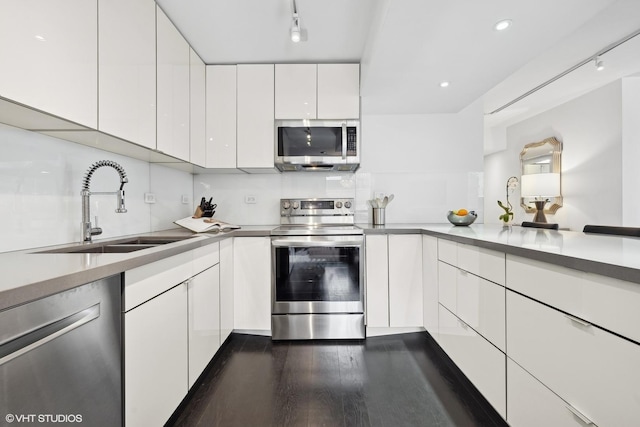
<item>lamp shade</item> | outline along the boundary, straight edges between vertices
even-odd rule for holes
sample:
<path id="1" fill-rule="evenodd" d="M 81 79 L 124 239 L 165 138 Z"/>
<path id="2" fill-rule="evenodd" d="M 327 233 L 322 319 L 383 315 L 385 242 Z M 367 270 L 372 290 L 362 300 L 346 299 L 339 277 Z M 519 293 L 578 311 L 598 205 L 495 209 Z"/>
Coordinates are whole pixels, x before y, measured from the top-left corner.
<path id="1" fill-rule="evenodd" d="M 521 197 L 555 197 L 560 195 L 560 173 L 540 173 L 538 174 L 529 174 L 521 176 Z"/>

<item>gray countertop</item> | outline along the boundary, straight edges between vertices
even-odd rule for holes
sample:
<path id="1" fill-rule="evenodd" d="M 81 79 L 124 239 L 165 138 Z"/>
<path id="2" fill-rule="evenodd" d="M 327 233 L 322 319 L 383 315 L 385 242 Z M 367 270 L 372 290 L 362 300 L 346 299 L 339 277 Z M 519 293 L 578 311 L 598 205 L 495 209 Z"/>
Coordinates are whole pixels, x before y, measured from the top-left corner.
<path id="1" fill-rule="evenodd" d="M 499 251 L 633 282 L 640 283 L 640 238 L 585 234 L 581 232 L 544 230 L 518 227 L 503 228 L 499 225 L 474 224 L 467 227 L 458 227 L 447 224 L 388 224 L 384 226 L 374 226 L 370 224 L 357 224 L 366 235 L 379 234 L 424 234 Z M 168 245 L 125 254 L 43 254 L 34 252 L 72 245 L 63 245 L 4 253 L 0 254 L 0 265 L 3 275 L 0 284 L 0 310 L 56 293 L 174 255 L 231 237 L 269 236 L 275 225 L 245 226 L 232 232 L 212 234 L 208 233 L 195 234 L 185 229 L 177 229 L 160 232 L 141 234 L 145 236 L 176 236 L 195 235 L 191 238 Z"/>

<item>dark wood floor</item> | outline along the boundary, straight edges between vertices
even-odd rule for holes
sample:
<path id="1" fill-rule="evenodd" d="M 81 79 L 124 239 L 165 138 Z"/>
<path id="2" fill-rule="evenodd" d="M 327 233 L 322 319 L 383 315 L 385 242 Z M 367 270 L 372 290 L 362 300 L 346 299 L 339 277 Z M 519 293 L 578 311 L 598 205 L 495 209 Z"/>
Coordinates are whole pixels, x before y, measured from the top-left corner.
<path id="1" fill-rule="evenodd" d="M 426 333 L 414 333 L 350 341 L 296 341 L 274 342 L 268 337 L 232 334 L 185 401 L 172 417 L 167 425 L 186 426 L 346 426 L 483 426 L 506 425 L 471 384 L 450 366 L 450 361 Z"/>

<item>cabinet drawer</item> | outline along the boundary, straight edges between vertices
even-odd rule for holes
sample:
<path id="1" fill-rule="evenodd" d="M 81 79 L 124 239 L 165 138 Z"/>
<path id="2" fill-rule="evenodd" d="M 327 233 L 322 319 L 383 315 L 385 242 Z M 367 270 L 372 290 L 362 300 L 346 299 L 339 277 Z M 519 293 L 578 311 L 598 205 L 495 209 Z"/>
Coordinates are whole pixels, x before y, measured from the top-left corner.
<path id="1" fill-rule="evenodd" d="M 438 258 L 439 260 L 455 266 L 457 266 L 457 243 L 447 240 L 442 239 L 438 239 Z"/>
<path id="2" fill-rule="evenodd" d="M 499 350 L 445 308 L 440 305 L 439 310 L 439 344 L 460 369 L 504 419 L 506 416 L 506 382 L 505 355 Z"/>
<path id="3" fill-rule="evenodd" d="M 193 271 L 192 275 L 195 275 L 207 269 L 220 262 L 220 249 L 219 242 L 204 246 L 193 250 Z"/>
<path id="4" fill-rule="evenodd" d="M 508 287 L 532 298 L 540 301 L 640 343 L 640 284 L 628 282 L 514 256 L 507 255 L 507 271 Z"/>
<path id="5" fill-rule="evenodd" d="M 505 254 L 500 252 L 463 244 L 458 244 L 457 265 L 459 268 L 501 285 L 505 286 Z"/>
<path id="6" fill-rule="evenodd" d="M 458 270 L 457 280 L 456 309 L 455 314 L 463 321 L 504 352 L 505 348 L 505 288 L 499 285 L 462 270 Z"/>
<path id="7" fill-rule="evenodd" d="M 126 271 L 124 281 L 124 297 L 123 304 L 125 312 L 160 294 L 219 262 L 219 242 L 205 246 L 130 270 Z"/>
<path id="8" fill-rule="evenodd" d="M 439 303 L 454 313 L 456 312 L 457 302 L 457 279 L 458 269 L 446 263 L 440 261 L 438 267 L 438 297 Z"/>
<path id="9" fill-rule="evenodd" d="M 640 417 L 640 389 L 638 385 L 640 381 L 640 346 L 596 327 L 569 317 L 561 312 L 507 290 L 507 348 L 509 357 L 525 369 L 560 397 L 598 425 L 605 426 L 618 426 L 635 425 Z"/>
<path id="10" fill-rule="evenodd" d="M 559 397 L 509 358 L 507 358 L 507 422 L 513 427 L 567 426 L 584 427 L 585 423 L 571 411 L 577 411 Z"/>

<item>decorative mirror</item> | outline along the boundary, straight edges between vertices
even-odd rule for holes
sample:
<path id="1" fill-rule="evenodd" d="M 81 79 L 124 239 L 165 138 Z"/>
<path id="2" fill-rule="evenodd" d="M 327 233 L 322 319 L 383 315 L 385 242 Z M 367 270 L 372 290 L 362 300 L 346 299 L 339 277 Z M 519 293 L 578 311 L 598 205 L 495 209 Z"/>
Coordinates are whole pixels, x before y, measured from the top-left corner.
<path id="1" fill-rule="evenodd" d="M 521 170 L 522 176 L 527 175 L 546 174 L 538 178 L 549 178 L 555 176 L 559 182 L 557 184 L 558 190 L 556 191 L 559 195 L 542 195 L 550 201 L 544 205 L 544 213 L 554 214 L 562 205 L 561 184 L 561 162 L 562 144 L 554 136 L 541 141 L 525 145 L 520 154 Z M 538 209 L 530 204 L 535 201 L 530 197 L 521 197 L 520 201 L 521 205 L 527 213 L 534 213 Z M 545 179 L 541 181 L 550 181 Z"/>

